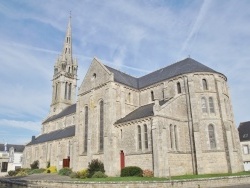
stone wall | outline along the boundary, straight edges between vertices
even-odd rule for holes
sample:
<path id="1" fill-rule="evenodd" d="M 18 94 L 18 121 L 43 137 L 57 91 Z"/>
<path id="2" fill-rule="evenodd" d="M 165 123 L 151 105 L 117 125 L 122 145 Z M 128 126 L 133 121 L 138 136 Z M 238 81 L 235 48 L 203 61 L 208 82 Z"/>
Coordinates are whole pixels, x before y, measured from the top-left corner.
<path id="1" fill-rule="evenodd" d="M 141 181 L 133 182 L 94 182 L 72 181 L 34 181 L 36 180 L 30 181 L 20 181 L 16 180 L 0 179 L 0 187 L 9 187 L 20 188 L 25 187 L 40 188 L 44 187 L 49 188 L 82 188 L 80 187 L 89 188 L 118 188 L 116 187 L 123 188 L 146 188 L 144 187 L 151 188 L 218 188 L 228 186 L 234 186 L 236 187 L 240 185 L 250 185 L 250 176 L 235 176 L 233 177 L 228 177 L 210 178 L 206 179 L 184 180 L 162 181 L 151 181 L 145 182 L 147 181 L 139 182 Z"/>

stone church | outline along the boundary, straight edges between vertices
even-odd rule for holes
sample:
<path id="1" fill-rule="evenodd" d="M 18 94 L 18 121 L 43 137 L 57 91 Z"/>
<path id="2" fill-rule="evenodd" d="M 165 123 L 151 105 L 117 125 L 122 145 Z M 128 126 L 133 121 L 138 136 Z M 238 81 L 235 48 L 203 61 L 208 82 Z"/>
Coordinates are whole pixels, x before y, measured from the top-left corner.
<path id="1" fill-rule="evenodd" d="M 138 166 L 144 169 L 151 169 L 156 177 L 167 177 L 172 175 L 222 173 L 243 171 L 243 166 L 238 133 L 235 125 L 231 101 L 226 76 L 190 58 L 185 59 L 138 78 L 129 75 L 106 65 L 94 58 L 78 90 L 77 89 L 77 73 L 78 65 L 77 60 L 72 57 L 72 39 L 71 24 L 69 20 L 62 53 L 55 63 L 52 84 L 53 89 L 49 115 L 43 120 L 41 134 L 37 136 L 33 136 L 31 142 L 26 145 L 23 157 L 24 167 L 29 167 L 33 161 L 39 160 L 40 168 L 46 168 L 47 163 L 60 169 L 64 167 L 69 167 L 76 171 L 81 170 L 88 167 L 88 163 L 93 159 L 100 159 L 104 164 L 106 174 L 110 176 L 119 176 L 121 168 L 128 166 Z"/>

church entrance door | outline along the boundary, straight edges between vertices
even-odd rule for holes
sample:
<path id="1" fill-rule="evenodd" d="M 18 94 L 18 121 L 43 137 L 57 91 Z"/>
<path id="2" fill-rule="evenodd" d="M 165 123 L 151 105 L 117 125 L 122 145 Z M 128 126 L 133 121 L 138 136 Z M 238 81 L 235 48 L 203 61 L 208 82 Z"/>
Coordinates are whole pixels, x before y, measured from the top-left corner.
<path id="1" fill-rule="evenodd" d="M 66 158 L 68 159 L 63 159 L 63 168 L 68 167 L 69 169 L 70 165 L 70 158 Z"/>
<path id="2" fill-rule="evenodd" d="M 120 153 L 120 164 L 122 170 L 125 166 L 125 156 L 123 150 L 121 150 Z"/>

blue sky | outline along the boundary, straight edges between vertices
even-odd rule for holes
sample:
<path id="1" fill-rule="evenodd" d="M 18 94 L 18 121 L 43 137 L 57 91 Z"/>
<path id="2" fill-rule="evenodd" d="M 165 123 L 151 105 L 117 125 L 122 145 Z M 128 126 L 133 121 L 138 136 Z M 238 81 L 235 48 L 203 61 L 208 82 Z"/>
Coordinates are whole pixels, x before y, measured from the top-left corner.
<path id="1" fill-rule="evenodd" d="M 41 123 L 48 114 L 51 101 L 53 68 L 57 56 L 61 53 L 70 11 L 72 15 L 73 53 L 78 59 L 79 68 L 78 73 L 78 88 L 81 83 L 93 57 L 97 57 L 103 63 L 135 76 L 140 76 L 166 66 L 190 56 L 190 57 L 227 76 L 232 98 L 236 127 L 240 122 L 249 121 L 250 103 L 250 75 L 250 17 L 250 1 L 246 0 L 166 0 L 108 0 L 104 1 L 94 0 L 62 0 L 58 1 L 52 0 L 37 1 L 33 0 L 0 0 L 0 52 L 0 139 L 0 143 L 5 142 L 16 144 L 25 144 L 30 140 L 32 135 L 40 134 Z"/>

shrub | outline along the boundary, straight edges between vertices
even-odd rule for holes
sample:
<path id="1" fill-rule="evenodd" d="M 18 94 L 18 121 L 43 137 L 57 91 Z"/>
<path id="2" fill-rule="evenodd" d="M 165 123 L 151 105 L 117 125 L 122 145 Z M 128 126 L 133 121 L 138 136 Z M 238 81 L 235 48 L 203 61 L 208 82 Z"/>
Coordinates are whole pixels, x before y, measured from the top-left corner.
<path id="1" fill-rule="evenodd" d="M 37 174 L 45 172 L 46 169 L 41 168 L 39 169 L 34 169 L 28 172 L 29 176 L 31 174 Z"/>
<path id="2" fill-rule="evenodd" d="M 50 167 L 46 169 L 46 173 L 56 173 L 57 171 L 57 170 L 56 166 L 50 166 Z"/>
<path id="3" fill-rule="evenodd" d="M 39 161 L 37 160 L 35 161 L 31 164 L 30 165 L 31 169 L 39 169 Z"/>
<path id="4" fill-rule="evenodd" d="M 134 176 L 142 177 L 143 172 L 141 168 L 136 166 L 130 166 L 123 168 L 121 171 L 121 177 Z"/>
<path id="5" fill-rule="evenodd" d="M 88 165 L 88 177 L 92 177 L 95 172 L 100 171 L 104 173 L 105 173 L 104 166 L 104 164 L 100 161 L 97 159 L 93 159 Z"/>
<path id="6" fill-rule="evenodd" d="M 19 168 L 13 171 L 10 171 L 8 172 L 9 176 L 24 176 L 28 175 L 31 170 L 32 169 L 26 168 Z"/>
<path id="7" fill-rule="evenodd" d="M 69 175 L 70 177 L 71 178 L 78 178 L 78 176 L 77 172 L 73 172 Z"/>
<path id="8" fill-rule="evenodd" d="M 67 168 L 63 168 L 59 170 L 58 174 L 64 176 L 68 176 L 72 173 L 72 169 L 65 167 Z"/>
<path id="9" fill-rule="evenodd" d="M 89 174 L 88 169 L 84 169 L 82 170 L 77 172 L 77 178 L 83 179 L 87 178 Z"/>
<path id="10" fill-rule="evenodd" d="M 11 171 L 8 171 L 8 175 L 11 176 L 16 176 L 17 172 L 13 170 L 9 170 Z"/>
<path id="11" fill-rule="evenodd" d="M 150 169 L 147 169 L 143 170 L 143 177 L 153 177 L 154 176 L 153 171 L 149 170 Z"/>
<path id="12" fill-rule="evenodd" d="M 17 173 L 16 176 L 27 176 L 29 174 L 25 171 L 21 171 Z"/>
<path id="13" fill-rule="evenodd" d="M 100 171 L 98 171 L 94 173 L 92 177 L 93 178 L 105 178 L 108 176 L 106 175 L 102 172 Z"/>
<path id="14" fill-rule="evenodd" d="M 48 161 L 47 164 L 46 168 L 49 168 L 50 166 L 50 161 Z"/>

